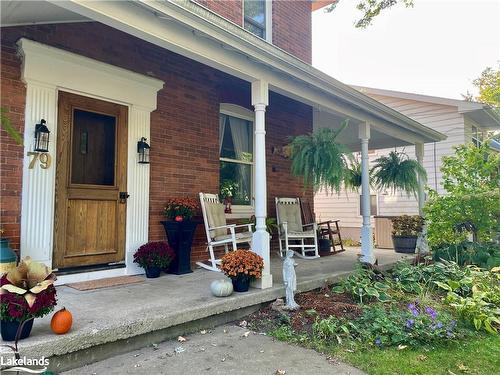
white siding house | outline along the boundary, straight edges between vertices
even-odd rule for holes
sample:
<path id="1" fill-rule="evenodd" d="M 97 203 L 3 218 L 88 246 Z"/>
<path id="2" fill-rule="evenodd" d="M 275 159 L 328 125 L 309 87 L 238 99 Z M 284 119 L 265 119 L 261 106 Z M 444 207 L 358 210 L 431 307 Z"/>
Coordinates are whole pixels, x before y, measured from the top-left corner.
<path id="1" fill-rule="evenodd" d="M 453 146 L 473 141 L 481 141 L 488 131 L 500 129 L 500 117 L 485 105 L 479 103 L 385 90 L 360 87 L 354 87 L 364 94 L 368 95 L 387 106 L 417 121 L 422 124 L 446 135 L 447 139 L 443 141 L 425 144 L 423 163 L 428 175 L 427 185 L 440 193 L 444 193 L 441 181 L 441 169 L 442 157 L 453 153 Z M 342 191 L 339 195 L 331 194 L 321 191 L 315 195 L 315 213 L 319 220 L 340 219 L 343 237 L 358 240 L 362 219 L 359 213 L 360 199 L 360 193 Z M 372 215 L 387 216 L 392 216 L 404 214 L 418 214 L 418 205 L 416 197 L 407 197 L 405 193 L 385 191 L 373 191 Z M 371 163 L 380 156 L 388 153 L 392 149 L 381 149 L 370 152 Z M 415 158 L 415 146 L 398 147 L 399 151 L 404 150 L 411 158 Z M 372 217 L 372 226 L 374 221 Z"/>

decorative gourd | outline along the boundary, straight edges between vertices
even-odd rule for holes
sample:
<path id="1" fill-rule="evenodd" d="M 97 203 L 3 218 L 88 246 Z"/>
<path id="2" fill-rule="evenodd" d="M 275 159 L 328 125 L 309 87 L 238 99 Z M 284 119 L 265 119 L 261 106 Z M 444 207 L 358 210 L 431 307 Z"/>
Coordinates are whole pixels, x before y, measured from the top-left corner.
<path id="1" fill-rule="evenodd" d="M 54 333 L 59 334 L 64 334 L 68 332 L 71 328 L 72 324 L 72 316 L 71 312 L 67 310 L 63 306 L 63 308 L 55 313 L 52 318 L 51 323 L 51 328 Z"/>
<path id="2" fill-rule="evenodd" d="M 216 280 L 211 283 L 210 288 L 213 295 L 217 297 L 225 297 L 231 295 L 233 292 L 233 285 L 231 280 L 227 279 L 219 279 L 221 280 Z"/>

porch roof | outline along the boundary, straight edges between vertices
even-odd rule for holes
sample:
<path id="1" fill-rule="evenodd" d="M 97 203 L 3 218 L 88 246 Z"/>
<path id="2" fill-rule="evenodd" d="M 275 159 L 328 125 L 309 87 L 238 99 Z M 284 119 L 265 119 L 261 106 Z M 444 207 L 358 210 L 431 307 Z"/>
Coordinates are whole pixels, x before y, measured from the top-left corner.
<path id="1" fill-rule="evenodd" d="M 444 135 L 413 120 L 344 84 L 268 42 L 255 36 L 241 27 L 223 18 L 200 5 L 188 0 L 172 1 L 153 1 L 87 2 L 79 0 L 73 0 L 64 2 L 54 1 L 49 2 L 85 19 L 98 21 L 132 35 L 250 82 L 260 80 L 268 82 L 271 90 L 312 106 L 315 110 L 330 114 L 336 117 L 349 117 L 353 123 L 368 122 L 385 140 L 382 145 L 372 144 L 373 148 L 393 146 L 412 143 L 424 143 L 445 140 Z M 36 22 L 36 12 L 31 12 L 25 18 L 25 22 Z M 20 20 L 19 12 L 23 11 L 23 6 L 18 6 L 10 14 Z M 54 11 L 54 23 L 63 15 Z M 50 22 L 45 14 L 44 22 Z M 72 18 L 65 14 L 65 20 Z"/>

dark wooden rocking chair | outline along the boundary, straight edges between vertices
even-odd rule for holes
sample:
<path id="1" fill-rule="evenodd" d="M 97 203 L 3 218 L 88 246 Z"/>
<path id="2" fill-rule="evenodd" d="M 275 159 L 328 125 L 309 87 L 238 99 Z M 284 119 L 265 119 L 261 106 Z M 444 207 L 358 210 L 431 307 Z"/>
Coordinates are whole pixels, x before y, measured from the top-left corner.
<path id="1" fill-rule="evenodd" d="M 330 255 L 339 253 L 345 251 L 342 240 L 341 235 L 339 224 L 339 220 L 330 220 L 326 221 L 317 223 L 318 229 L 318 240 L 323 239 L 329 240 L 330 244 Z M 301 198 L 301 209 L 303 217 L 304 222 L 309 223 L 315 222 L 315 216 L 311 206 L 309 202 Z M 340 249 L 336 248 L 340 247 Z"/>

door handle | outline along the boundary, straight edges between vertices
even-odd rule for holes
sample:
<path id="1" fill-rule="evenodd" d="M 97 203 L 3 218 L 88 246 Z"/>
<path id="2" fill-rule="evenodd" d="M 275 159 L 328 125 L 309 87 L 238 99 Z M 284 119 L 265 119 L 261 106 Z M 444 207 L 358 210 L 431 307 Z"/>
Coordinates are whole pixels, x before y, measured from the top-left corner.
<path id="1" fill-rule="evenodd" d="M 119 199 L 120 203 L 125 204 L 130 195 L 126 192 L 119 192 Z"/>

